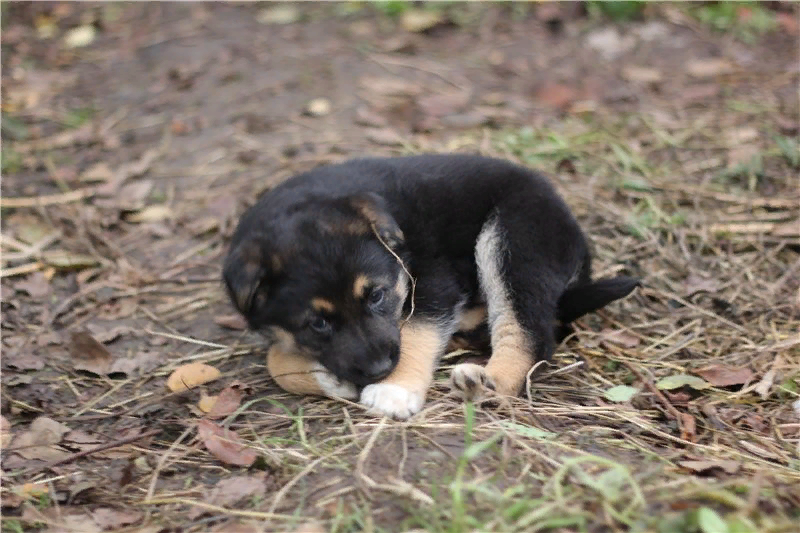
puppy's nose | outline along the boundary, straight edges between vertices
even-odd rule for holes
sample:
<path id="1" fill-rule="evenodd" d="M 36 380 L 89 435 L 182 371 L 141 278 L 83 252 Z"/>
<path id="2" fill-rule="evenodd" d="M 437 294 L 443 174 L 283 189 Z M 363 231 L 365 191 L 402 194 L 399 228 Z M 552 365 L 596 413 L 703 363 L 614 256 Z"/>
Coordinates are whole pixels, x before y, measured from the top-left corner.
<path id="1" fill-rule="evenodd" d="M 378 380 L 388 375 L 393 368 L 394 364 L 393 360 L 389 357 L 385 357 L 371 362 L 363 369 L 363 372 L 366 377 L 372 380 Z"/>

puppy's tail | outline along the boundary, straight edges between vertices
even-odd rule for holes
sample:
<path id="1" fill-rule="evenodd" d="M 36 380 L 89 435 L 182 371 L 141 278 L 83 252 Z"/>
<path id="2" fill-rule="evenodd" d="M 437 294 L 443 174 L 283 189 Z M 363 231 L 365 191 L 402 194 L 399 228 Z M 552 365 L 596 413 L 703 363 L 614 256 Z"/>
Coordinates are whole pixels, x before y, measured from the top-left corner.
<path id="1" fill-rule="evenodd" d="M 586 284 L 573 287 L 566 290 L 558 301 L 558 319 L 560 323 L 565 325 L 586 314 L 601 308 L 614 301 L 625 297 L 641 284 L 639 279 L 623 276 L 596 280 Z"/>

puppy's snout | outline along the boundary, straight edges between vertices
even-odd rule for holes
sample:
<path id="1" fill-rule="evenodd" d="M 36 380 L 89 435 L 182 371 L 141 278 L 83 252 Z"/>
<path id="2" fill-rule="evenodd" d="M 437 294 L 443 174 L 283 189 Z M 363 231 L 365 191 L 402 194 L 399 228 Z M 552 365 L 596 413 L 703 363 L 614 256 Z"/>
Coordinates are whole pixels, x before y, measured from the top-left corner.
<path id="1" fill-rule="evenodd" d="M 373 361 L 365 368 L 363 370 L 365 377 L 371 380 L 376 381 L 388 376 L 394 367 L 394 363 L 390 357 L 384 357 L 378 360 Z"/>

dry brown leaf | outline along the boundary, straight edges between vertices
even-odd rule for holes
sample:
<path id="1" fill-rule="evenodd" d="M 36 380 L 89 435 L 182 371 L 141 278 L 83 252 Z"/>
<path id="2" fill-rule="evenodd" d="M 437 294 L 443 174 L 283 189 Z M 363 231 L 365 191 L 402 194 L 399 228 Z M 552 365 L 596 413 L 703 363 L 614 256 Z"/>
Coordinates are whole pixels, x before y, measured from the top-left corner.
<path id="1" fill-rule="evenodd" d="M 47 461 L 54 461 L 62 459 L 71 455 L 68 451 L 52 446 L 61 442 L 63 435 L 70 431 L 67 426 L 47 417 L 39 417 L 32 422 L 28 430 L 18 435 L 12 442 L 13 452 L 27 459 L 35 459 Z"/>
<path id="2" fill-rule="evenodd" d="M 92 511 L 92 516 L 96 524 L 103 530 L 115 530 L 136 523 L 141 519 L 143 515 L 140 511 L 132 510 L 121 510 L 110 508 L 99 508 Z"/>
<path id="3" fill-rule="evenodd" d="M 396 131 L 390 128 L 384 128 L 380 129 L 370 129 L 366 134 L 367 140 L 382 146 L 401 146 L 404 142 L 403 137 Z"/>
<path id="4" fill-rule="evenodd" d="M 204 413 L 209 413 L 212 409 L 215 403 L 217 402 L 218 396 L 214 395 L 208 395 L 203 392 L 200 399 L 197 404 L 198 409 Z"/>
<path id="5" fill-rule="evenodd" d="M 139 211 L 125 215 L 124 219 L 128 222 L 133 223 L 143 223 L 158 222 L 164 220 L 171 219 L 175 216 L 172 210 L 168 205 L 162 204 L 146 206 L 145 208 Z"/>
<path id="6" fill-rule="evenodd" d="M 255 497 L 263 497 L 266 491 L 265 478 L 265 473 L 249 476 L 235 476 L 221 480 L 213 488 L 205 499 L 208 503 L 222 507 L 228 508 L 233 507 L 245 500 Z M 196 507 L 190 511 L 190 518 L 196 518 L 209 511 L 200 507 Z"/>
<path id="7" fill-rule="evenodd" d="M 417 102 L 421 111 L 427 115 L 435 117 L 441 117 L 459 112 L 463 110 L 469 102 L 470 98 L 470 91 L 452 91 L 446 93 L 429 95 L 419 98 Z"/>
<path id="8" fill-rule="evenodd" d="M 217 379 L 221 374 L 219 370 L 214 367 L 203 363 L 196 362 L 183 365 L 172 372 L 167 381 L 167 386 L 171 391 L 176 392 L 186 391 L 197 386 Z"/>
<path id="9" fill-rule="evenodd" d="M 73 533 L 77 532 L 84 533 L 98 533 L 102 531 L 89 514 L 79 508 L 63 506 L 53 506 L 39 510 L 36 506 L 28 505 L 24 509 L 20 519 L 23 523 L 40 525 L 45 522 L 49 527 L 41 533 Z"/>
<path id="10" fill-rule="evenodd" d="M 217 315 L 214 319 L 215 324 L 228 329 L 235 330 L 246 330 L 248 326 L 247 322 L 243 316 L 239 314 L 230 314 L 228 315 Z"/>
<path id="11" fill-rule="evenodd" d="M 686 294 L 691 295 L 701 292 L 715 293 L 718 289 L 718 285 L 715 279 L 711 278 L 707 278 L 695 272 L 691 272 L 684 282 L 684 289 Z"/>
<path id="12" fill-rule="evenodd" d="M 695 419 L 691 414 L 687 413 L 681 413 L 681 420 L 682 424 L 681 438 L 688 441 L 693 443 L 696 442 L 696 423 Z"/>
<path id="13" fill-rule="evenodd" d="M 69 351 L 73 359 L 73 368 L 76 370 L 84 370 L 99 375 L 105 375 L 111 367 L 113 359 L 109 351 L 89 333 L 86 331 L 72 332 L 70 338 Z"/>
<path id="14" fill-rule="evenodd" d="M 160 353 L 156 352 L 143 351 L 132 357 L 121 357 L 114 360 L 107 372 L 109 375 L 119 373 L 129 376 L 136 375 L 142 375 L 147 373 L 159 366 L 162 358 Z"/>
<path id="15" fill-rule="evenodd" d="M 634 66 L 627 66 L 622 68 L 621 75 L 625 80 L 636 83 L 656 83 L 662 81 L 663 76 L 660 70 L 654 68 Z"/>
<path id="16" fill-rule="evenodd" d="M 628 348 L 632 348 L 640 344 L 640 338 L 623 330 L 612 330 L 608 329 L 601 332 L 603 336 L 601 342 L 604 343 L 610 343 Z"/>
<path id="17" fill-rule="evenodd" d="M 738 461 L 730 460 L 688 460 L 677 463 L 682 467 L 693 471 L 697 473 L 703 473 L 718 468 L 729 474 L 735 474 L 740 469 L 741 465 Z"/>
<path id="18" fill-rule="evenodd" d="M 723 365 L 713 365 L 692 371 L 716 387 L 724 387 L 744 384 L 753 379 L 753 374 L 749 368 L 745 367 L 735 367 Z"/>
<path id="19" fill-rule="evenodd" d="M 211 407 L 207 412 L 207 418 L 212 419 L 217 419 L 226 417 L 236 411 L 240 404 L 244 393 L 241 383 L 234 383 L 222 390 Z"/>
<path id="20" fill-rule="evenodd" d="M 224 429 L 209 420 L 201 419 L 197 425 L 199 438 L 210 453 L 219 460 L 227 464 L 242 466 L 251 466 L 258 456 L 256 451 L 248 447 L 243 443 L 235 432 L 228 429 Z"/>
<path id="21" fill-rule="evenodd" d="M 9 367 L 20 371 L 35 370 L 41 370 L 44 366 L 44 359 L 38 354 L 27 351 L 20 351 L 4 357 L 4 361 Z"/>
<path id="22" fill-rule="evenodd" d="M 548 106 L 562 110 L 566 110 L 571 104 L 579 98 L 579 94 L 577 90 L 567 85 L 555 83 L 548 83 L 536 92 L 536 99 Z"/>
<path id="23" fill-rule="evenodd" d="M 13 438 L 12 428 L 11 423 L 7 420 L 5 416 L 0 415 L 0 448 L 5 449 L 8 447 Z"/>
<path id="24" fill-rule="evenodd" d="M 706 78 L 713 77 L 733 72 L 734 68 L 733 64 L 728 60 L 721 58 L 707 58 L 688 61 L 686 68 L 690 76 L 697 78 Z"/>

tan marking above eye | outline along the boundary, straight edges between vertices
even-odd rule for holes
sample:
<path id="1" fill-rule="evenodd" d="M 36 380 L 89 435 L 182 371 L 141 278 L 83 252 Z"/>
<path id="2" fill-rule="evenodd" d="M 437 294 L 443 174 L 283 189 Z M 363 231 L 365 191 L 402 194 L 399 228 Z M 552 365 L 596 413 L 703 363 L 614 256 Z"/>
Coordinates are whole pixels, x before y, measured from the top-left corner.
<path id="1" fill-rule="evenodd" d="M 356 299 L 360 299 L 364 297 L 366 289 L 370 282 L 366 275 L 362 274 L 358 274 L 355 279 L 353 286 L 353 294 Z"/>
<path id="2" fill-rule="evenodd" d="M 321 298 L 313 298 L 311 301 L 311 305 L 313 309 L 319 312 L 333 313 L 335 311 L 335 307 L 333 303 L 328 300 Z"/>

